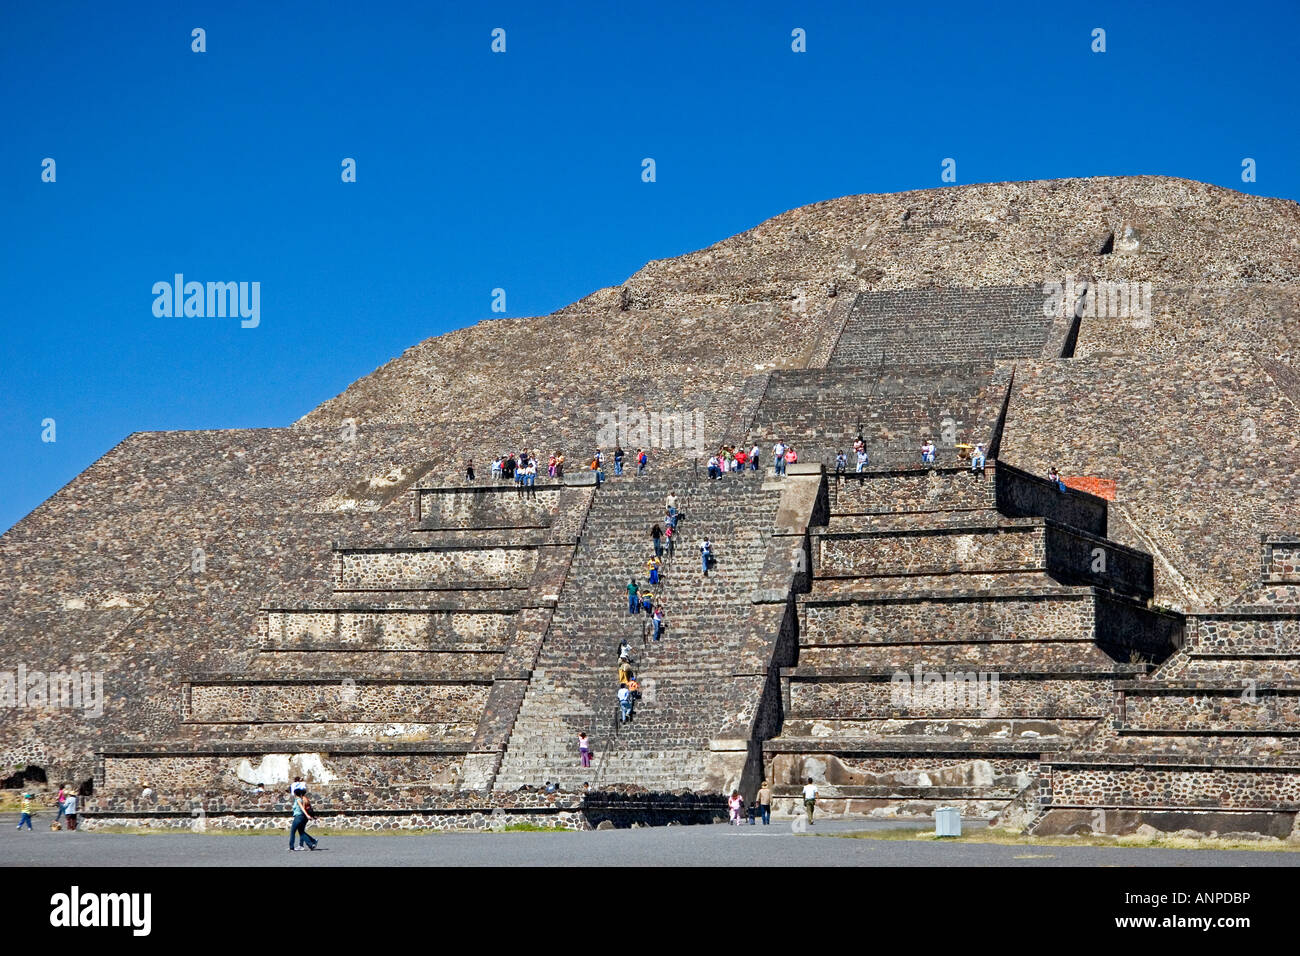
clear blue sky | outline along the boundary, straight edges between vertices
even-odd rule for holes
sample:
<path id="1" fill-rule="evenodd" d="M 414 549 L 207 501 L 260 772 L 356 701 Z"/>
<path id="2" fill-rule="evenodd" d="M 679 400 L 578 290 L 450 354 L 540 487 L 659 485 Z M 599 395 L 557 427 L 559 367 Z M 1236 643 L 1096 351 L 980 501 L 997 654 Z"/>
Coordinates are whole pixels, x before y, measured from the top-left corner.
<path id="1" fill-rule="evenodd" d="M 543 314 L 626 277 L 647 261 L 700 248 L 792 207 L 845 194 L 939 187 L 940 160 L 955 157 L 959 183 L 1114 174 L 1173 174 L 1280 198 L 1300 195 L 1295 75 L 1300 5 L 1289 3 L 890 4 L 656 3 L 221 3 L 5 3 L 0 14 L 0 302 L 5 336 L 0 358 L 0 528 L 7 528 L 133 430 L 284 426 L 417 341 L 491 316 L 491 290 L 505 288 L 509 315 Z M 237 319 L 154 317 L 152 285 L 179 272 L 195 280 L 261 282 L 261 326 L 244 330 Z M 1258 161 L 1258 183 L 1240 182 L 1242 157 Z M 358 182 L 340 182 L 342 158 L 357 159 Z M 1106 29 L 1107 53 L 1090 52 L 1092 28 Z M 207 53 L 191 53 L 192 28 L 206 29 Z M 641 182 L 642 158 L 657 160 L 657 183 Z M 506 54 L 489 50 L 494 27 L 506 29 Z M 793 28 L 807 31 L 807 53 L 791 52 Z M 56 159 L 56 183 L 41 182 L 43 158 Z M 56 442 L 41 441 L 44 418 L 56 420 Z"/>

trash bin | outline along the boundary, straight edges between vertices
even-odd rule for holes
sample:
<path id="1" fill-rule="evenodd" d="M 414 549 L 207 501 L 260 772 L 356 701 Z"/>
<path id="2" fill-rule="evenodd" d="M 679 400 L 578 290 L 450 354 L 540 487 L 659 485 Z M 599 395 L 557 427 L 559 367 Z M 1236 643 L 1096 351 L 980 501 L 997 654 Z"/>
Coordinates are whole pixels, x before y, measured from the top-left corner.
<path id="1" fill-rule="evenodd" d="M 960 809 L 953 807 L 942 807 L 934 809 L 935 827 L 935 836 L 940 837 L 961 837 L 961 822 Z"/>

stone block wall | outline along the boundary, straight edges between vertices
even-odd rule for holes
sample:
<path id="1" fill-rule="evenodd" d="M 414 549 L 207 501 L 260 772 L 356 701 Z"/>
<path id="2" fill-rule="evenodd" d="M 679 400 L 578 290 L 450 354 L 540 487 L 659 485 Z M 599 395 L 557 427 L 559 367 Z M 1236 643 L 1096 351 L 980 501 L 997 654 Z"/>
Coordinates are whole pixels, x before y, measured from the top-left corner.
<path id="1" fill-rule="evenodd" d="M 351 549 L 338 551 L 337 586 L 339 590 L 413 590 L 440 588 L 510 587 L 521 585 L 535 568 L 538 559 L 537 550 L 529 548 L 484 547 L 476 549 L 441 548 Z"/>
<path id="2" fill-rule="evenodd" d="M 467 722 L 471 736 L 487 697 L 488 684 L 374 682 L 362 681 L 319 683 L 311 681 L 190 684 L 188 721 L 196 722 L 258 722 L 323 720 L 352 722 Z"/>
<path id="3" fill-rule="evenodd" d="M 790 716 L 795 717 L 815 716 L 822 719 L 877 717 L 919 717 L 1100 717 L 1109 712 L 1114 701 L 1109 682 L 1085 676 L 1046 678 L 1018 675 L 1001 676 L 995 684 L 979 680 L 975 672 L 957 672 L 943 677 L 955 676 L 964 683 L 900 685 L 885 675 L 867 679 L 796 677 L 790 681 Z"/>
<path id="4" fill-rule="evenodd" d="M 1300 648 L 1300 618 L 1294 613 L 1221 613 L 1190 614 L 1187 618 L 1187 648 L 1197 653 L 1218 654 L 1267 654 L 1296 653 Z"/>
<path id="5" fill-rule="evenodd" d="M 1300 734 L 1300 688 L 1281 688 L 1259 687 L 1250 684 L 1217 688 L 1173 688 L 1154 690 L 1131 690 L 1123 696 L 1124 729 L 1186 733 L 1190 732 L 1267 733 Z"/>
<path id="6" fill-rule="evenodd" d="M 996 472 L 996 490 L 997 508 L 1004 515 L 1015 517 L 1042 517 L 1102 538 L 1107 535 L 1107 504 L 1105 499 L 1072 489 L 1062 492 L 1045 478 L 1041 478 L 999 461 Z"/>
<path id="7" fill-rule="evenodd" d="M 874 365 L 883 361 L 890 363 L 938 364 L 961 360 L 1039 357 L 1052 325 L 1052 316 L 1045 314 L 1046 297 L 1041 287 L 1032 285 L 973 288 L 938 288 L 860 292 L 831 357 L 830 364 Z"/>
<path id="8" fill-rule="evenodd" d="M 1023 527 L 971 533 L 932 532 L 899 534 L 819 535 L 814 538 L 815 572 L 822 577 L 869 575 L 931 574 L 953 572 L 1019 571 L 1028 568 L 1042 568 L 1046 565 L 1045 539 L 1041 528 Z"/>
<path id="9" fill-rule="evenodd" d="M 830 510 L 837 515 L 860 514 L 878 514 L 956 509 L 992 509 L 995 505 L 994 482 L 972 481 L 967 469 L 917 468 L 858 473 L 850 472 L 842 477 L 833 477 L 829 479 Z"/>
<path id="10" fill-rule="evenodd" d="M 1106 764 L 1056 764 L 1049 767 L 1043 783 L 1050 783 L 1052 805 L 1171 807 L 1232 809 L 1295 808 L 1300 806 L 1300 774 L 1281 768 L 1258 768 L 1223 766 L 1178 766 Z"/>
<path id="11" fill-rule="evenodd" d="M 419 528 L 427 530 L 450 530 L 508 528 L 546 527 L 552 524 L 559 502 L 561 485 L 536 484 L 527 494 L 518 493 L 512 482 L 498 484 L 437 488 L 423 488 L 416 491 L 416 523 Z M 490 474 L 490 462 L 480 466 Z M 539 476 L 539 482 L 546 482 L 545 476 Z"/>
<path id="12" fill-rule="evenodd" d="M 237 790 L 246 791 L 261 783 L 268 788 L 285 787 L 298 775 L 311 787 L 351 785 L 381 787 L 410 783 L 453 787 L 463 758 L 459 753 L 413 751 L 408 753 L 340 752 L 311 752 L 289 751 L 277 753 L 234 751 L 214 754 L 186 753 L 105 754 L 99 778 L 103 790 L 139 793 L 144 783 L 160 793 L 201 794 L 206 791 Z"/>
<path id="13" fill-rule="evenodd" d="M 1124 595 L 1145 599 L 1154 593 L 1153 561 L 1151 556 L 1108 540 L 1081 534 L 1060 526 L 1048 525 L 1046 547 L 1048 573 L 1067 583 L 1082 583 L 1112 590 Z"/>
<path id="14" fill-rule="evenodd" d="M 441 610 L 408 610 L 356 611 L 337 609 L 267 609 L 264 613 L 262 647 L 267 648 L 305 649 L 315 647 L 354 647 L 358 649 L 393 650 L 417 649 L 452 644 L 488 649 L 503 649 L 514 630 L 515 618 L 512 612 L 488 612 Z"/>

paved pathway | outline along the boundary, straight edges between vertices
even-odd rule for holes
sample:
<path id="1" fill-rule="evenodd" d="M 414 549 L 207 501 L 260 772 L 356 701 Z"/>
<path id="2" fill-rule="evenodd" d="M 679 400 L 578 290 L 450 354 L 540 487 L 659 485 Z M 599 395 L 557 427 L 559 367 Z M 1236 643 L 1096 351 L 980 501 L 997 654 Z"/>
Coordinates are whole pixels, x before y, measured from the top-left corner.
<path id="1" fill-rule="evenodd" d="M 284 834 L 234 835 L 188 833 L 128 834 L 48 831 L 49 816 L 37 817 L 37 829 L 31 833 L 14 830 L 15 815 L 0 827 L 0 866 L 52 865 L 123 866 L 173 865 L 218 866 L 446 865 L 545 866 L 637 865 L 842 866 L 1228 866 L 1271 867 L 1300 865 L 1300 852 L 1273 852 L 1080 847 L 1003 846 L 990 844 L 831 838 L 825 834 L 925 825 L 925 821 L 824 821 L 808 834 L 794 834 L 788 822 L 735 828 L 724 825 L 581 832 L 454 833 L 414 836 L 322 836 L 320 852 L 287 853 L 287 826 Z"/>

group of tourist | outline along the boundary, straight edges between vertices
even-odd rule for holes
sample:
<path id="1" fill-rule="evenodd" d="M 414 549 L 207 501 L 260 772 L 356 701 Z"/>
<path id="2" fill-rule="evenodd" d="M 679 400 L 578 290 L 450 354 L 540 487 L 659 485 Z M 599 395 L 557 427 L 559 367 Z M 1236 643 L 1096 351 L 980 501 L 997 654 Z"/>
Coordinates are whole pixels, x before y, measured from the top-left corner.
<path id="1" fill-rule="evenodd" d="M 708 475 L 710 479 L 721 479 L 726 473 L 743 472 L 748 468 L 753 471 L 758 471 L 761 454 L 759 446 L 755 443 L 747 453 L 743 447 L 738 448 L 733 445 L 723 445 L 708 461 Z"/>
<path id="2" fill-rule="evenodd" d="M 66 823 L 68 831 L 76 831 L 77 825 L 79 795 L 67 785 L 62 785 L 55 798 L 56 815 L 50 826 L 51 831 L 62 830 L 62 821 Z M 38 812 L 39 803 L 35 791 L 25 790 L 22 795 L 21 812 L 17 829 L 33 830 L 32 822 L 34 814 Z"/>
<path id="3" fill-rule="evenodd" d="M 492 480 L 513 480 L 521 490 L 535 486 L 540 467 L 540 459 L 534 451 L 524 450 L 500 455 L 493 459 L 491 467 Z M 563 477 L 566 458 L 562 452 L 555 450 L 550 454 L 546 470 L 549 477 L 556 480 Z M 596 473 L 598 483 L 604 481 L 605 453 L 597 448 L 586 464 L 588 469 Z M 612 455 L 615 476 L 623 476 L 626 454 L 620 446 L 615 448 Z M 648 468 L 648 453 L 644 448 L 638 448 L 634 460 L 638 475 L 644 475 Z M 467 481 L 474 482 L 476 475 L 472 459 L 466 459 L 465 472 Z"/>
<path id="4" fill-rule="evenodd" d="M 534 452 L 525 449 L 496 457 L 491 464 L 491 479 L 514 481 L 520 491 L 535 486 L 539 465 L 539 460 Z M 553 478 L 562 474 L 564 456 L 558 452 L 552 452 L 547 473 Z M 475 476 L 472 459 L 466 462 L 466 479 L 473 483 Z"/>

